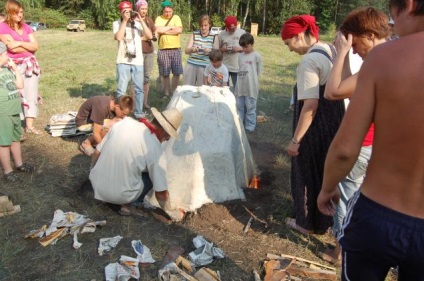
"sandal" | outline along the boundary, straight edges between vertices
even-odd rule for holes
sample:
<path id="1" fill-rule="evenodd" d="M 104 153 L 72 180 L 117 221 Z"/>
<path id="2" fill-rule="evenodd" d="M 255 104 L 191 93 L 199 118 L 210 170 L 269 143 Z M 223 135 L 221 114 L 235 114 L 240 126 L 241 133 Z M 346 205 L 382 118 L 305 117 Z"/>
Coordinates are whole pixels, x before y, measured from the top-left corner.
<path id="1" fill-rule="evenodd" d="M 26 134 L 27 133 L 38 135 L 42 133 L 41 132 L 33 127 L 32 128 L 28 128 L 28 126 L 25 130 Z"/>
<path id="2" fill-rule="evenodd" d="M 21 166 L 17 167 L 16 168 L 17 171 L 24 172 L 34 172 L 35 170 L 35 169 L 34 165 L 33 165 L 29 163 L 23 163 Z"/>
<path id="3" fill-rule="evenodd" d="M 300 226 L 296 223 L 296 219 L 288 217 L 285 220 L 285 224 L 290 228 L 301 233 L 301 234 L 308 235 L 313 233 L 313 231 L 311 230 L 306 229 Z"/>
<path id="4" fill-rule="evenodd" d="M 4 175 L 5 180 L 9 182 L 15 182 L 20 180 L 20 179 L 15 172 L 14 173 L 13 171 L 9 173 Z"/>
<path id="5" fill-rule="evenodd" d="M 121 216 L 131 216 L 133 215 L 141 217 L 147 217 L 148 215 L 148 213 L 140 208 L 138 208 L 134 206 L 122 205 L 118 212 Z"/>
<path id="6" fill-rule="evenodd" d="M 79 150 L 86 155 L 90 157 L 94 154 L 95 150 L 93 147 L 84 147 L 84 146 L 82 143 L 79 147 Z"/>

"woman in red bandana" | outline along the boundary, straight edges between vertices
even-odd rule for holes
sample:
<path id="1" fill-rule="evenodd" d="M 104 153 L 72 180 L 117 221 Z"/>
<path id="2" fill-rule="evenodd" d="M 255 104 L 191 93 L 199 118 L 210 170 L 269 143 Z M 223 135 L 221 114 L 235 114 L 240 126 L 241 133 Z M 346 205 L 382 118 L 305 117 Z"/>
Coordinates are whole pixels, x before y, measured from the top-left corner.
<path id="1" fill-rule="evenodd" d="M 295 102 L 293 120 L 293 136 L 288 148 L 288 154 L 292 156 L 291 186 L 294 203 L 294 218 L 286 218 L 286 224 L 291 228 L 305 234 L 313 233 L 322 234 L 332 225 L 332 217 L 321 214 L 317 207 L 317 198 L 321 188 L 325 157 L 330 144 L 339 126 L 344 113 L 344 101 L 329 101 L 324 98 L 325 85 L 332 67 L 332 61 L 335 55 L 334 47 L 319 41 L 319 29 L 313 16 L 307 15 L 302 15 L 291 18 L 284 23 L 281 33 L 284 44 L 292 51 L 304 56 L 297 68 L 297 81 L 294 91 Z"/>

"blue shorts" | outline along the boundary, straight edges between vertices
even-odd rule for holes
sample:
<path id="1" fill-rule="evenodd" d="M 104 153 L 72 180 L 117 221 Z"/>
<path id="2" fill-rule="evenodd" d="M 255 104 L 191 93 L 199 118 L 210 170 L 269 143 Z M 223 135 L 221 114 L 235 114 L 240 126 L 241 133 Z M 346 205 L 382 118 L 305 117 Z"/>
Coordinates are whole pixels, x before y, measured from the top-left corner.
<path id="1" fill-rule="evenodd" d="M 391 267 L 399 266 L 399 281 L 424 281 L 424 219 L 415 218 L 398 212 L 383 206 L 367 198 L 358 191 L 349 202 L 348 210 L 343 227 L 339 237 L 339 241 L 342 247 L 342 276 L 341 280 L 360 281 L 384 281 L 388 272 Z"/>

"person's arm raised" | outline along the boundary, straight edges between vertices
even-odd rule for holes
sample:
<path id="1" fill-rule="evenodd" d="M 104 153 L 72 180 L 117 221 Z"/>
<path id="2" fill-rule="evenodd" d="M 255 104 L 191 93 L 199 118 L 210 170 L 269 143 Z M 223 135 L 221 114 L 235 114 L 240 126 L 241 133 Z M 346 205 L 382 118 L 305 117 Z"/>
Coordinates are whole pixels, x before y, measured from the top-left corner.
<path id="1" fill-rule="evenodd" d="M 355 88 L 357 80 L 357 74 L 351 76 L 343 80 L 342 76 L 343 68 L 346 56 L 348 56 L 350 49 L 352 45 L 352 36 L 353 35 L 349 34 L 347 40 L 341 32 L 338 32 L 335 42 L 337 53 L 336 57 L 334 61 L 333 66 L 326 84 L 325 90 L 324 97 L 329 100 L 338 100 L 347 98 L 351 97 Z"/>

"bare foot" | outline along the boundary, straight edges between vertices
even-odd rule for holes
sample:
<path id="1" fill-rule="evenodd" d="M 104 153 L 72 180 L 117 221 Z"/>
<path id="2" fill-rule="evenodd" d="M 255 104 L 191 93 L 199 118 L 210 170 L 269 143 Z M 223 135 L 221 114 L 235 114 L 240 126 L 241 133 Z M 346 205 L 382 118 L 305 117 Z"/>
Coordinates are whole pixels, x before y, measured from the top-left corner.
<path id="1" fill-rule="evenodd" d="M 290 228 L 303 234 L 306 235 L 312 234 L 314 232 L 311 230 L 309 230 L 299 226 L 296 222 L 296 219 L 287 217 L 285 220 L 286 225 Z"/>

